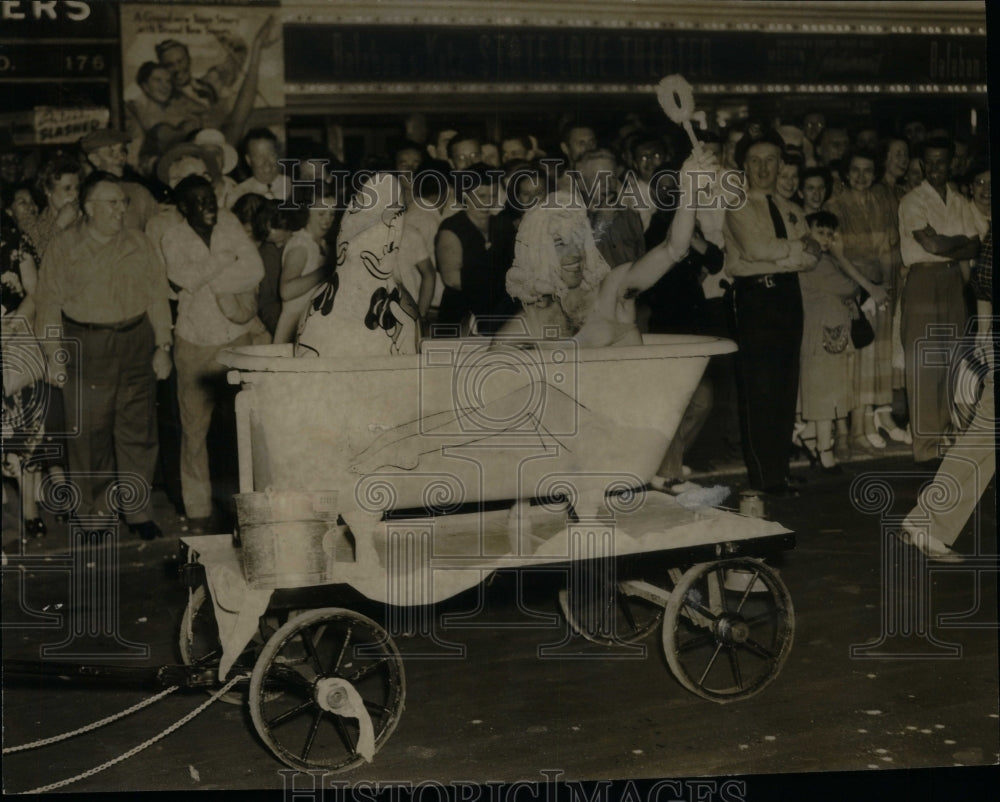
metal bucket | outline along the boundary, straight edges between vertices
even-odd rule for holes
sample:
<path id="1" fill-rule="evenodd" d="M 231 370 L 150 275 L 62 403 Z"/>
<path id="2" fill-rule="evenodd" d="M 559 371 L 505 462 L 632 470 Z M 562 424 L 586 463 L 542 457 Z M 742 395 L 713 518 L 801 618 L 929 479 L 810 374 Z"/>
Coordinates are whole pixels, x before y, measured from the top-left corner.
<path id="1" fill-rule="evenodd" d="M 754 518 L 762 518 L 766 517 L 766 512 L 764 500 L 758 491 L 749 489 L 740 492 L 740 501 L 739 512 L 743 515 Z"/>
<path id="2" fill-rule="evenodd" d="M 243 493 L 235 496 L 242 548 L 241 554 L 244 576 L 250 586 L 257 589 L 292 588 L 321 584 L 331 581 L 336 563 L 353 562 L 355 558 L 352 544 L 346 533 L 346 526 L 337 523 L 336 493 L 268 492 L 261 493 Z"/>

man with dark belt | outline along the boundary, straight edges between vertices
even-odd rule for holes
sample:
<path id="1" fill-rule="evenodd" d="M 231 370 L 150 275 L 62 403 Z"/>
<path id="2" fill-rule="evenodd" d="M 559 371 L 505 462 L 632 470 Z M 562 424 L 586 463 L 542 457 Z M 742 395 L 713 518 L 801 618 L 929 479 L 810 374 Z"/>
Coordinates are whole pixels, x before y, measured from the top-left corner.
<path id="1" fill-rule="evenodd" d="M 736 162 L 746 172 L 747 200 L 740 209 L 727 212 L 724 229 L 727 251 L 726 270 L 734 279 L 732 308 L 734 316 L 733 327 L 739 348 L 737 356 L 737 382 L 743 452 L 751 488 L 777 496 L 798 495 L 788 481 L 788 466 L 797 395 L 803 312 L 797 272 L 814 268 L 820 254 L 819 246 L 809 235 L 802 211 L 775 193 L 783 143 L 776 132 L 768 131 L 754 141 L 747 135 L 736 145 Z"/>
<path id="2" fill-rule="evenodd" d="M 954 148 L 949 139 L 931 139 L 924 142 L 922 158 L 925 180 L 904 196 L 899 206 L 900 249 L 906 272 L 901 301 L 901 335 L 904 347 L 907 396 L 911 419 L 914 460 L 920 464 L 939 457 L 938 446 L 946 444 L 950 429 L 949 367 L 953 364 L 956 339 L 964 334 L 967 312 L 963 291 L 967 277 L 959 261 L 975 258 L 980 242 L 967 202 L 948 181 Z"/>
<path id="3" fill-rule="evenodd" d="M 124 226 L 127 198 L 117 178 L 99 172 L 85 181 L 79 194 L 85 217 L 53 240 L 44 257 L 37 296 L 41 331 L 57 328 L 63 338 L 79 341 L 79 362 L 63 366 L 56 364 L 57 350 L 51 336 L 44 340 L 52 376 L 66 375 L 66 392 L 80 403 L 79 435 L 68 442 L 68 459 L 71 476 L 81 490 L 80 515 L 108 515 L 113 513 L 109 492 L 117 473 L 120 479 L 140 477 L 140 501 L 127 516 L 130 530 L 146 540 L 163 535 L 151 518 L 149 486 L 153 476 L 158 450 L 155 407 L 156 379 L 165 379 L 171 371 L 171 325 L 165 276 L 150 242 L 140 231 Z"/>

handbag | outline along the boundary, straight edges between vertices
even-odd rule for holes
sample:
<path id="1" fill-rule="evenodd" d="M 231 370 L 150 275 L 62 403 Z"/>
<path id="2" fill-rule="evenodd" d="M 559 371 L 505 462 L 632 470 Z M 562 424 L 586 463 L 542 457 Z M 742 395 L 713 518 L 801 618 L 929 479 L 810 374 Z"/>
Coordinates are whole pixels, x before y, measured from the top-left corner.
<path id="1" fill-rule="evenodd" d="M 852 345 L 857 349 L 861 349 L 871 344 L 875 338 L 875 332 L 867 317 L 860 308 L 870 295 L 862 288 L 856 297 L 852 298 L 851 323 L 850 333 Z"/>

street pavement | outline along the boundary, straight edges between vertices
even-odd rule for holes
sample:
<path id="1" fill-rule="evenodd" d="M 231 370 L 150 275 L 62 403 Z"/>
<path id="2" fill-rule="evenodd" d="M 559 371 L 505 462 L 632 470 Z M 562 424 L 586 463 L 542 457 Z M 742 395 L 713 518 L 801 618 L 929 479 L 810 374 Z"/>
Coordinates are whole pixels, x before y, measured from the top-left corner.
<path id="1" fill-rule="evenodd" d="M 977 789 L 995 781 L 999 756 L 995 484 L 955 545 L 973 559 L 959 567 L 919 564 L 888 535 L 894 517 L 909 511 L 929 473 L 918 471 L 900 448 L 886 457 L 851 462 L 840 477 L 799 466 L 807 480 L 802 497 L 769 501 L 767 515 L 795 532 L 796 546 L 773 560 L 796 608 L 794 640 L 789 658 L 772 684 L 753 697 L 720 706 L 690 693 L 670 674 L 658 630 L 645 641 L 645 657 L 633 658 L 573 636 L 563 655 L 542 649 L 568 635 L 555 598 L 566 574 L 559 571 L 505 572 L 437 607 L 434 615 L 476 611 L 463 626 L 450 626 L 442 636 L 463 648 L 458 657 L 413 658 L 436 649 L 424 636 L 396 637 L 405 664 L 407 697 L 399 726 L 371 764 L 319 779 L 324 788 L 341 779 L 357 792 L 377 783 L 591 782 L 585 792 L 653 800 L 649 778 L 685 778 L 687 784 L 655 799 L 829 799 L 850 781 L 850 799 L 876 798 L 893 783 L 912 799 L 984 799 Z M 188 591 L 178 580 L 178 539 L 186 525 L 158 491 L 154 508 L 167 537 L 147 544 L 123 532 L 116 547 L 96 549 L 73 568 L 66 528 L 53 522 L 48 538 L 24 543 L 4 528 L 3 660 L 67 659 L 86 664 L 111 651 L 117 664 L 152 667 L 179 662 L 177 637 Z M 261 744 L 245 706 L 219 702 L 139 754 L 63 789 L 88 794 L 116 791 L 246 792 L 260 788 L 267 798 L 316 799 L 316 794 L 294 797 L 289 788 L 310 788 L 311 777 L 289 771 Z M 4 792 L 18 793 L 80 774 L 152 738 L 209 698 L 202 690 L 176 691 L 145 710 L 70 741 L 4 757 Z M 74 687 L 50 678 L 16 682 L 4 677 L 4 748 L 76 728 L 149 698 L 149 691 L 115 686 Z M 377 617 L 380 608 L 341 588 L 326 588 L 309 606 L 350 606 Z M 727 504 L 736 505 L 740 476 L 734 465 L 721 465 L 695 478 L 734 489 Z M 86 636 L 83 612 L 99 608 L 120 642 Z M 911 586 L 899 577 L 901 562 L 923 566 Z M 714 786 L 698 785 L 693 778 L 713 778 Z"/>

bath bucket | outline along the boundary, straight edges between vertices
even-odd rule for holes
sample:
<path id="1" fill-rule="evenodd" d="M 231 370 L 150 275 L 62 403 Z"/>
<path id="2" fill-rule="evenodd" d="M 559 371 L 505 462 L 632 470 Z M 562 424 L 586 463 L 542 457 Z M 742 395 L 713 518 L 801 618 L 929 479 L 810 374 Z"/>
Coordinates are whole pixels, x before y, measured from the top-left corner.
<path id="1" fill-rule="evenodd" d="M 346 534 L 346 527 L 337 523 L 336 492 L 301 493 L 291 491 L 269 492 L 236 494 L 235 498 L 240 529 L 241 553 L 244 576 L 250 587 L 257 589 L 292 588 L 321 584 L 331 581 L 334 564 L 354 561 L 353 547 Z"/>

